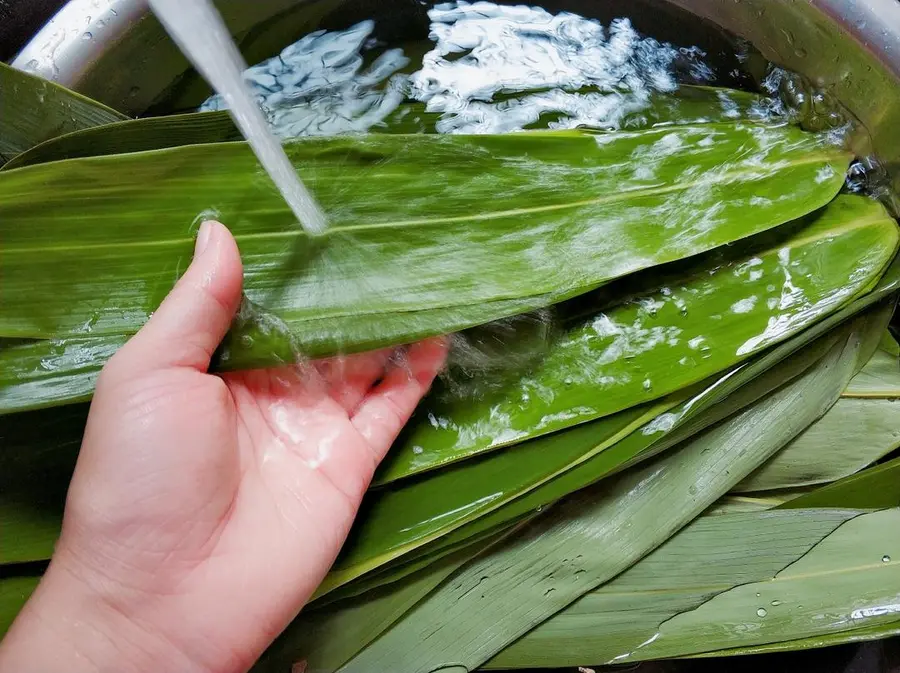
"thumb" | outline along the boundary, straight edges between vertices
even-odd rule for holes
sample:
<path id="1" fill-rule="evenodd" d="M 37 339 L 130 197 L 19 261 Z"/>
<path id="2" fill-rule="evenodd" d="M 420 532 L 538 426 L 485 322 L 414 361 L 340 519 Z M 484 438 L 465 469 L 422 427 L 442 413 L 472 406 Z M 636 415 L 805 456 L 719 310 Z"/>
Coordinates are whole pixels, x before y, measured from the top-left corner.
<path id="1" fill-rule="evenodd" d="M 207 221 L 202 224 L 198 234 L 192 263 L 147 323 L 115 356 L 108 365 L 119 373 L 130 377 L 152 370 L 174 367 L 186 367 L 205 372 L 209 366 L 211 357 L 228 330 L 240 303 L 242 286 L 242 266 L 238 247 L 229 230 L 222 223 Z"/>

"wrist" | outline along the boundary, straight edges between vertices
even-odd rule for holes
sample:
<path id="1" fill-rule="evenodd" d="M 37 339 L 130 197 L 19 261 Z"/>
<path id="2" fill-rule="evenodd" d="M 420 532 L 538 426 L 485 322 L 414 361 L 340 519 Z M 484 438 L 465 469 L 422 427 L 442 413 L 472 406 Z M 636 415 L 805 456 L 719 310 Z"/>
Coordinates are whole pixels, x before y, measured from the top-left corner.
<path id="1" fill-rule="evenodd" d="M 0 669 L 24 673 L 65 670 L 69 673 L 140 673 L 154 671 L 182 671 L 194 673 L 199 670 L 160 635 L 141 622 L 136 616 L 117 603 L 115 586 L 103 586 L 98 577 L 86 577 L 77 564 L 59 553 L 49 567 L 37 589 L 4 639 L 0 651 Z"/>

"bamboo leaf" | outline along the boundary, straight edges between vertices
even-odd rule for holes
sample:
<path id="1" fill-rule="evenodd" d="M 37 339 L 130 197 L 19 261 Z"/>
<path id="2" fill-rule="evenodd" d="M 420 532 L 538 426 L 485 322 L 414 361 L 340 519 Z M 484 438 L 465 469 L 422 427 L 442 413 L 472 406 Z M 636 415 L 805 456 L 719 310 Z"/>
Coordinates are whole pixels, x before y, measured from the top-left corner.
<path id="1" fill-rule="evenodd" d="M 820 648 L 843 644 L 864 642 L 885 639 L 900 634 L 900 621 L 895 621 L 825 634 L 806 638 L 714 651 L 695 655 L 685 658 L 696 658 L 719 657 L 789 651 L 800 651 L 808 649 Z"/>
<path id="2" fill-rule="evenodd" d="M 822 351 L 808 348 L 785 362 L 780 362 L 816 334 L 833 330 L 832 318 L 726 376 L 672 411 L 663 405 L 663 418 L 657 418 L 652 406 L 626 412 L 574 430 L 521 445 L 513 451 L 499 452 L 471 466 L 437 472 L 427 479 L 404 484 L 401 488 L 373 491 L 366 498 L 352 535 L 328 579 L 319 590 L 320 595 L 397 559 L 414 560 L 412 552 L 442 538 L 461 540 L 504 524 L 587 485 L 644 455 L 652 455 L 747 405 L 800 373 Z M 40 511 L 51 522 L 44 527 L 52 532 L 58 529 L 67 479 L 76 454 L 66 447 L 77 448 L 81 432 L 66 432 L 65 414 L 43 412 L 8 416 L 0 426 L 7 450 L 3 474 L 27 494 L 40 481 L 44 493 L 53 493 L 58 507 Z M 6 545 L 0 560 L 7 563 L 48 557 L 56 536 L 52 534 L 39 541 L 37 557 L 32 545 Z M 47 480 L 34 478 L 50 464 L 33 446 L 63 461 L 62 477 L 53 480 L 61 487 L 47 490 Z M 72 408 L 68 425 L 82 428 L 85 409 Z M 25 515 L 11 516 L 8 531 L 17 530 L 13 525 Z M 54 448 L 68 433 L 71 439 L 54 454 Z M 774 364 L 779 363 L 774 372 L 755 378 Z M 17 502 L 11 509 L 18 512 L 23 505 Z M 880 310 L 886 318 L 890 305 Z M 630 434 L 628 429 L 647 423 Z M 869 297 L 858 302 L 865 306 Z M 752 378 L 752 385 L 741 385 Z"/>
<path id="3" fill-rule="evenodd" d="M 727 494 L 721 498 L 703 514 L 705 515 L 721 515 L 726 514 L 760 512 L 773 509 L 783 504 L 794 496 L 794 492 L 790 491 L 786 497 L 782 497 L 781 493 L 748 494 L 744 495 Z"/>
<path id="4" fill-rule="evenodd" d="M 840 197 L 805 226 L 799 227 L 790 239 L 768 240 L 730 258 L 703 259 L 685 274 L 654 279 L 654 290 L 574 324 L 561 336 L 539 364 L 512 381 L 482 379 L 475 404 L 471 388 L 464 387 L 461 394 L 438 390 L 428 398 L 381 468 L 374 483 L 382 484 L 483 452 L 604 416 L 692 385 L 796 333 L 871 286 L 872 280 L 894 256 L 897 229 L 878 203 L 856 197 Z M 828 268 L 827 277 L 809 270 Z"/>
<path id="5" fill-rule="evenodd" d="M 891 509 L 858 517 L 844 524 L 803 557 L 770 579 L 736 587 L 711 599 L 693 611 L 682 613 L 661 624 L 658 638 L 636 652 L 630 659 L 664 658 L 700 651 L 706 651 L 818 636 L 852 629 L 896 622 L 899 611 L 896 587 L 900 578 L 900 559 L 900 510 Z"/>
<path id="6" fill-rule="evenodd" d="M 513 450 L 490 455 L 483 460 L 462 464 L 434 473 L 426 478 L 371 492 L 365 497 L 356 525 L 329 575 L 318 590 L 319 596 L 486 515 L 554 476 L 591 450 L 599 451 L 638 428 L 658 414 L 658 409 L 638 408 L 600 421 L 603 425 L 569 438 L 568 433 L 560 434 L 551 448 L 546 442 L 523 445 Z M 502 518 L 521 515 L 505 511 Z"/>
<path id="7" fill-rule="evenodd" d="M 403 582 L 381 587 L 367 593 L 364 600 L 345 600 L 318 608 L 314 602 L 288 628 L 269 649 L 253 669 L 255 671 L 276 671 L 289 670 L 292 663 L 302 660 L 306 661 L 308 671 L 335 670 L 377 637 L 414 605 L 463 564 L 487 550 L 507 537 L 513 528 L 507 527 L 452 551 L 436 559 L 431 559 L 411 572 L 403 575 Z"/>
<path id="8" fill-rule="evenodd" d="M 147 117 L 106 124 L 101 127 L 81 130 L 56 137 L 19 154 L 0 169 L 5 170 L 57 160 L 139 152 L 195 144 L 204 144 L 243 140 L 226 110 L 154 117 Z M 645 108 L 626 115 L 621 124 L 622 128 L 632 130 L 662 124 L 695 124 L 732 121 L 737 118 L 765 120 L 766 102 L 760 96 L 737 90 L 685 85 L 674 92 L 652 95 Z M 386 125 L 374 125 L 370 131 L 402 134 L 435 132 L 434 124 L 441 114 L 427 112 L 423 103 L 404 103 L 391 117 Z M 359 133 L 356 121 L 348 123 L 348 132 Z M 546 128 L 546 124 L 538 124 L 529 128 Z"/>
<path id="9" fill-rule="evenodd" d="M 537 515 L 534 511 L 518 518 L 505 521 L 498 526 L 463 536 L 451 534 L 418 549 L 413 553 L 403 557 L 396 562 L 387 564 L 351 582 L 318 597 L 311 601 L 310 605 L 316 609 L 359 596 L 376 589 L 400 581 L 409 576 L 418 573 L 444 558 L 465 549 L 477 547 L 486 540 L 497 538 L 501 534 Z"/>
<path id="10" fill-rule="evenodd" d="M 582 435 L 586 452 L 569 468 L 551 479 L 539 482 L 537 487 L 523 490 L 522 495 L 475 520 L 465 524 L 448 535 L 463 538 L 471 531 L 479 531 L 540 508 L 605 476 L 653 456 L 740 410 L 796 376 L 834 342 L 820 338 L 843 321 L 868 307 L 898 287 L 897 266 L 893 265 L 891 273 L 883 278 L 880 288 L 798 336 L 748 363 L 725 374 L 707 388 L 677 407 L 656 417 L 640 429 L 609 445 L 600 442 L 604 420 L 560 434 L 522 444 L 514 451 L 542 450 L 545 455 L 560 455 L 555 439 L 564 437 L 570 442 Z M 765 503 L 752 502 L 750 510 L 767 509 L 783 503 L 786 499 L 769 496 Z M 882 320 L 887 320 L 895 301 L 890 298 L 880 309 Z M 503 474 L 515 473 L 522 464 L 510 462 Z M 467 482 L 472 476 L 461 473 L 456 482 Z M 816 337 L 820 337 L 815 347 L 802 347 Z M 591 435 L 592 425 L 597 432 L 596 436 Z M 495 456 L 491 460 L 506 460 Z"/>
<path id="11" fill-rule="evenodd" d="M 616 441 L 644 411 L 630 411 L 573 430 L 520 445 L 514 451 L 498 452 L 471 468 L 443 470 L 420 482 L 407 483 L 399 490 L 378 490 L 367 496 L 353 533 L 331 575 L 320 589 L 319 595 L 398 559 L 409 563 L 418 547 L 426 553 L 431 542 L 442 538 L 448 545 L 511 521 L 581 488 L 643 456 L 649 456 L 733 413 L 799 374 L 820 351 L 808 348 L 787 361 L 783 359 L 814 337 L 826 333 L 835 338 L 834 325 L 896 287 L 896 280 L 886 275 L 880 289 L 733 372 L 727 374 L 678 408 L 664 412 L 665 419 L 653 418 L 646 425 Z M 51 521 L 44 529 L 58 531 L 67 479 L 73 465 L 86 408 L 67 408 L 75 434 L 66 429 L 65 414 L 45 412 L 7 416 L 0 425 L 6 453 L 0 455 L 9 487 L 0 488 L 0 493 L 17 486 L 24 494 L 23 503 L 39 482 L 43 494 L 52 494 L 57 506 L 39 511 Z M 4 545 L 2 563 L 47 558 L 57 535 L 53 534 L 39 541 L 37 556 L 30 545 Z M 47 472 L 54 456 L 58 456 L 63 467 Z M 10 522 L 10 539 L 17 537 L 13 523 L 25 516 L 21 513 Z M 58 486 L 49 489 L 46 474 L 60 474 L 49 482 Z M 879 309 L 886 320 L 892 304 Z M 24 505 L 17 501 L 12 511 L 19 511 Z M 776 363 L 776 370 L 759 377 Z M 37 446 L 45 453 L 34 453 Z"/>
<path id="12" fill-rule="evenodd" d="M 34 412 L 0 417 L 0 528 L 3 532 L 3 542 L 0 546 L 0 563 L 5 564 L 39 561 L 49 559 L 54 549 L 61 525 L 66 495 L 80 445 L 88 410 L 86 405 L 75 405 L 48 412 Z"/>
<path id="13" fill-rule="evenodd" d="M 743 500 L 747 510 L 739 512 L 740 502 L 721 508 L 722 500 L 688 528 L 618 578 L 592 592 L 533 631 L 492 660 L 488 668 L 516 668 L 522 666 L 561 666 L 578 662 L 623 662 L 633 659 L 657 658 L 652 648 L 645 652 L 640 648 L 655 643 L 659 625 L 678 614 L 694 610 L 714 596 L 749 582 L 770 582 L 785 565 L 783 554 L 799 541 L 795 561 L 808 552 L 801 531 L 809 524 L 815 531 L 818 523 L 837 514 L 854 515 L 885 506 L 894 513 L 900 504 L 900 460 L 892 461 L 778 506 L 778 499 L 726 497 L 727 501 Z M 866 629 L 879 633 L 884 627 L 864 627 L 860 633 L 851 622 L 829 637 L 827 629 L 815 632 L 807 646 L 793 639 L 801 637 L 786 629 L 782 644 L 767 649 L 752 645 L 731 651 L 727 642 L 683 639 L 679 645 L 683 650 L 658 655 L 681 657 L 704 651 L 711 646 L 722 655 L 809 646 L 828 638 L 835 642 L 849 642 L 864 635 Z M 755 607 L 731 618 L 749 620 L 747 631 L 756 630 Z M 861 549 L 879 543 L 889 530 L 861 541 Z M 780 511 L 795 513 L 795 519 L 769 519 Z M 770 608 L 757 588 L 756 603 L 768 613 Z M 822 616 L 820 611 L 801 617 L 813 623 Z M 771 576 L 753 575 L 759 568 L 771 568 Z M 804 600 L 788 610 L 803 610 Z M 830 589 L 818 589 L 827 598 Z M 813 548 L 814 553 L 832 553 Z M 894 621 L 885 628 L 897 628 Z M 778 609 L 784 601 L 776 598 Z M 779 509 L 763 511 L 777 505 Z"/>
<path id="14" fill-rule="evenodd" d="M 786 345 L 784 351 L 748 365 L 741 373 L 730 372 L 704 389 L 690 394 L 679 406 L 677 396 L 655 405 L 642 405 L 586 425 L 538 439 L 415 479 L 368 493 L 364 501 L 354 528 L 332 570 L 317 592 L 321 596 L 444 536 L 453 534 L 464 538 L 531 512 L 630 464 L 664 450 L 756 400 L 800 374 L 835 343 L 837 336 L 826 336 L 780 363 L 786 354 L 799 348 L 799 344 Z M 883 307 L 875 311 L 885 324 L 890 313 Z M 766 371 L 775 363 L 780 364 L 775 371 Z"/>
<path id="15" fill-rule="evenodd" d="M 26 166 L 60 160 L 120 154 L 176 147 L 192 144 L 202 144 L 244 140 L 228 113 L 224 112 L 208 112 L 121 120 L 117 119 L 98 127 L 68 133 L 41 143 L 23 152 L 8 162 L 0 170 L 5 171 Z"/>
<path id="16" fill-rule="evenodd" d="M 583 335 L 574 327 L 557 347 L 559 354 L 522 378 L 521 385 L 553 384 L 554 398 L 546 402 L 536 397 L 523 409 L 512 409 L 522 423 L 498 440 L 498 430 L 488 417 L 498 391 L 492 391 L 477 407 L 486 418 L 450 417 L 448 428 L 432 428 L 427 414 L 444 417 L 454 412 L 454 399 L 441 400 L 441 393 L 434 394 L 379 474 L 379 484 L 428 469 L 532 435 L 545 433 L 657 397 L 709 375 L 811 323 L 868 287 L 896 248 L 897 228 L 876 202 L 858 197 L 840 197 L 793 236 L 787 246 L 794 268 L 829 268 L 829 276 L 793 274 L 788 282 L 804 293 L 803 301 L 793 302 L 777 251 L 761 255 L 762 266 L 743 268 L 732 255 L 731 268 L 713 269 L 713 277 L 673 276 L 668 296 L 661 290 L 596 316 L 603 325 L 619 326 L 624 334 L 599 335 L 590 320 L 583 324 Z M 88 399 L 101 366 L 128 337 L 124 335 L 46 340 L 0 340 L 0 414 Z M 610 394 L 597 397 L 598 380 L 585 380 L 585 371 L 574 358 L 606 356 L 626 344 L 639 349 L 638 355 L 606 366 L 599 379 Z M 644 359 L 656 370 L 649 390 L 644 389 Z M 847 247 L 817 244 L 820 236 L 843 242 Z M 855 259 L 844 253 L 849 249 L 869 251 Z M 489 318 L 490 306 L 469 314 Z M 471 438 L 461 443 L 455 423 Z M 269 339 L 268 353 L 278 352 L 280 347 Z M 708 264 L 721 264 L 725 261 L 713 254 Z M 728 276 L 728 270 L 742 271 L 745 276 Z M 730 309 L 735 304 L 747 313 L 737 313 Z M 777 232 L 771 238 L 785 247 Z M 282 357 L 291 358 L 290 349 L 281 351 Z M 708 326 L 694 317 L 707 316 Z M 640 319 L 647 324 L 646 330 L 634 322 Z M 649 313 L 661 302 L 656 316 Z M 689 308 L 690 320 L 681 314 Z M 672 338 L 658 339 L 665 332 Z M 588 343 L 577 342 L 582 335 Z"/>
<path id="17" fill-rule="evenodd" d="M 900 507 L 900 459 L 895 459 L 883 464 L 872 467 L 833 483 L 819 488 L 779 505 L 780 508 L 796 508 L 829 507 L 839 502 L 841 507 L 858 507 L 881 508 Z"/>
<path id="18" fill-rule="evenodd" d="M 95 384 L 103 365 L 128 339 L 123 336 L 111 336 L 96 339 L 82 338 L 35 340 L 0 339 L 0 415 L 85 401 L 92 397 Z"/>
<path id="19" fill-rule="evenodd" d="M 900 360 L 879 348 L 865 366 L 851 381 L 841 398 L 829 412 L 733 490 L 740 493 L 793 488 L 831 482 L 848 476 L 879 460 L 900 446 Z M 859 390 L 866 390 L 867 398 L 856 398 Z"/>
<path id="20" fill-rule="evenodd" d="M 900 344 L 889 330 L 885 332 L 879 345 L 879 351 L 882 351 L 886 354 L 895 357 L 900 357 Z"/>
<path id="21" fill-rule="evenodd" d="M 884 347 L 879 349 L 868 364 L 850 383 L 842 396 L 846 398 L 878 398 L 893 399 L 900 398 L 900 357 L 889 349 L 896 346 L 896 342 L 886 333 L 886 338 L 890 340 Z"/>
<path id="22" fill-rule="evenodd" d="M 701 517 L 651 554 L 610 582 L 592 591 L 500 653 L 484 667 L 490 669 L 575 666 L 585 663 L 624 663 L 656 636 L 659 626 L 676 615 L 694 610 L 712 598 L 741 584 L 768 580 L 801 557 L 839 526 L 864 512 L 850 509 L 824 509 L 742 513 Z M 747 621 L 757 622 L 761 598 L 757 598 L 742 617 Z M 698 641 L 691 645 L 703 647 L 704 643 Z"/>
<path id="23" fill-rule="evenodd" d="M 48 139 L 78 130 L 122 120 L 126 117 L 112 109 L 54 83 L 0 63 L 0 164 Z"/>
<path id="24" fill-rule="evenodd" d="M 225 143 L 56 162 L 17 169 L 0 174 L 0 229 L 4 275 L 0 336 L 23 338 L 130 334 L 138 329 L 186 267 L 192 251 L 192 220 L 213 209 L 230 226 L 243 250 L 247 296 L 258 311 L 248 322 L 263 332 L 286 323 L 280 356 L 297 348 L 309 355 L 358 350 L 455 330 L 559 301 L 635 271 L 702 252 L 795 219 L 827 203 L 840 188 L 848 155 L 794 128 L 733 123 L 607 134 L 538 131 L 501 136 L 377 135 L 337 138 L 310 138 L 288 144 L 287 151 L 331 219 L 330 232 L 314 241 L 305 237 L 244 143 Z M 242 367 L 273 363 L 270 343 L 260 352 L 234 338 L 222 358 L 225 366 Z M 633 157 L 640 171 L 622 165 L 622 157 Z"/>
<path id="25" fill-rule="evenodd" d="M 840 399 L 827 414 L 765 465 L 735 488 L 735 492 L 756 492 L 826 483 L 849 476 L 882 458 L 900 446 L 900 399 Z"/>
<path id="26" fill-rule="evenodd" d="M 857 321 L 819 363 L 792 382 L 727 421 L 698 436 L 678 450 L 554 508 L 549 515 L 528 526 L 523 533 L 451 577 L 382 636 L 341 669 L 345 673 L 376 670 L 431 671 L 452 664 L 472 670 L 532 628 L 597 585 L 612 578 L 667 539 L 826 410 L 838 396 L 853 373 L 861 346 L 858 336 L 872 324 L 865 318 Z M 876 334 L 885 328 L 882 320 Z"/>

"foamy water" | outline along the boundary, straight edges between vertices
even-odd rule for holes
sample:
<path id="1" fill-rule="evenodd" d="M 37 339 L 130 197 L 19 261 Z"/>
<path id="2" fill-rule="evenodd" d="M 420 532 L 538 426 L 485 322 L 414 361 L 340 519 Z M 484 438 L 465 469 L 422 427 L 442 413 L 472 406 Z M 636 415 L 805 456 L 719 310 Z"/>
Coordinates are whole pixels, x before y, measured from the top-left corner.
<path id="1" fill-rule="evenodd" d="M 434 130 L 441 133 L 502 133 L 520 130 L 539 123 L 550 128 L 598 127 L 618 128 L 626 117 L 648 107 L 652 95 L 677 89 L 676 67 L 694 83 L 710 82 L 714 76 L 699 49 L 665 44 L 640 35 L 626 18 L 614 20 L 609 26 L 568 12 L 553 14 L 539 7 L 502 6 L 489 2 L 440 4 L 430 10 L 429 45 L 413 73 L 406 74 L 412 58 L 400 48 L 381 48 L 373 38 L 375 23 L 367 20 L 342 31 L 316 31 L 284 49 L 280 54 L 246 70 L 246 80 L 266 112 L 274 133 L 283 138 L 369 131 L 423 113 L 434 120 Z M 212 96 L 200 110 L 226 109 L 230 104 L 223 96 Z"/>

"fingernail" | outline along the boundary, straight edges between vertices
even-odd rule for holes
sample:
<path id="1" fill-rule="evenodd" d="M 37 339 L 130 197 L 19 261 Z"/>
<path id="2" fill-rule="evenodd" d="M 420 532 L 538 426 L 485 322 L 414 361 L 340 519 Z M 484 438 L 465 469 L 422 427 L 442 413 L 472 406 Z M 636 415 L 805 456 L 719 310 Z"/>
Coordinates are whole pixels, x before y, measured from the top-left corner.
<path id="1" fill-rule="evenodd" d="M 213 225 L 212 221 L 205 221 L 201 224 L 195 244 L 195 251 L 194 255 L 198 256 L 202 254 L 206 248 L 209 242 L 212 233 Z"/>

